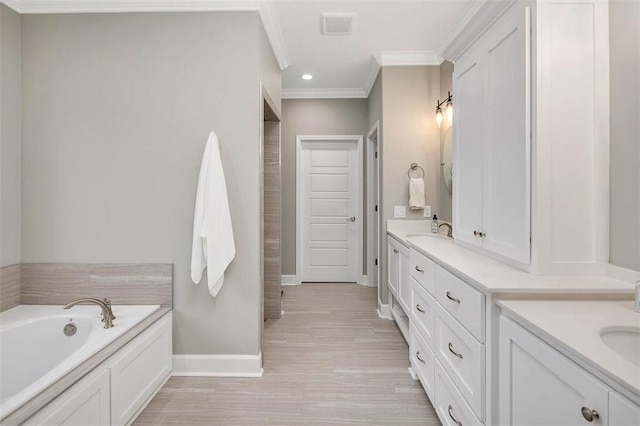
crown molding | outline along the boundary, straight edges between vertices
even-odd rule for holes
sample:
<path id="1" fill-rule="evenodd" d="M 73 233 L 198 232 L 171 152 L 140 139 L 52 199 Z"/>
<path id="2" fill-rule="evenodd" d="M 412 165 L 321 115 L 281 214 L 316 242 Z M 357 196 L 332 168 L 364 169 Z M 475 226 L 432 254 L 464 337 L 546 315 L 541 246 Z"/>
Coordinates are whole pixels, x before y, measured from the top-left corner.
<path id="1" fill-rule="evenodd" d="M 3 3 L 20 14 L 49 14 L 72 13 L 116 13 L 139 12 L 258 12 L 274 54 L 281 70 L 286 69 L 288 65 L 282 32 L 276 17 L 268 0 L 2 0 Z"/>
<path id="2" fill-rule="evenodd" d="M 381 68 L 380 64 L 374 55 L 371 59 L 370 69 L 364 84 L 363 89 L 364 93 L 365 93 L 367 98 L 368 98 L 378 76 L 379 72 Z"/>
<path id="3" fill-rule="evenodd" d="M 438 52 L 439 56 L 450 61 L 455 62 L 497 19 L 517 0 L 479 0 L 473 3 L 471 7 L 462 19 L 461 19 L 448 36 Z"/>
<path id="4" fill-rule="evenodd" d="M 282 99 L 340 99 L 367 98 L 368 94 L 361 88 L 321 88 L 317 89 L 282 89 Z"/>
<path id="5" fill-rule="evenodd" d="M 382 51 L 374 55 L 374 57 L 380 66 L 419 66 L 440 65 L 442 62 L 442 58 L 434 51 Z"/>

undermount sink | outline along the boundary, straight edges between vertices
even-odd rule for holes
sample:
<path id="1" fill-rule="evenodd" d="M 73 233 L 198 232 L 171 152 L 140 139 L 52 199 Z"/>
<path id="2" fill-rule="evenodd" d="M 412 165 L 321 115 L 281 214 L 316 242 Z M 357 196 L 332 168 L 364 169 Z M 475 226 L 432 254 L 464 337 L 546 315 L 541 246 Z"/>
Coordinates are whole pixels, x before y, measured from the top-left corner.
<path id="1" fill-rule="evenodd" d="M 449 239 L 452 237 L 448 237 L 446 234 L 434 233 L 409 233 L 408 235 L 407 233 L 407 238 L 423 236 L 425 236 L 437 238 Z"/>
<path id="2" fill-rule="evenodd" d="M 612 350 L 623 358 L 637 366 L 640 367 L 640 327 L 626 326 L 617 326 L 615 327 L 608 327 L 602 330 L 600 333 L 601 340 Z"/>

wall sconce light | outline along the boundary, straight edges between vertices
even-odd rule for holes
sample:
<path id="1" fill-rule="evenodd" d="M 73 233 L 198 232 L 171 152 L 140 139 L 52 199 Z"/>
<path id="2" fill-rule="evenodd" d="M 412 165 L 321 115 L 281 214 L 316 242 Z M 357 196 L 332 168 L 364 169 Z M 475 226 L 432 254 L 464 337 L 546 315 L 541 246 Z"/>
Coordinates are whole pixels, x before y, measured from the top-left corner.
<path id="1" fill-rule="evenodd" d="M 452 100 L 453 96 L 449 91 L 446 99 L 441 102 L 438 100 L 436 110 L 436 121 L 439 128 L 444 120 L 444 116 L 441 108 L 443 104 L 446 104 L 446 112 L 448 121 L 452 123 L 453 115 L 453 105 Z"/>

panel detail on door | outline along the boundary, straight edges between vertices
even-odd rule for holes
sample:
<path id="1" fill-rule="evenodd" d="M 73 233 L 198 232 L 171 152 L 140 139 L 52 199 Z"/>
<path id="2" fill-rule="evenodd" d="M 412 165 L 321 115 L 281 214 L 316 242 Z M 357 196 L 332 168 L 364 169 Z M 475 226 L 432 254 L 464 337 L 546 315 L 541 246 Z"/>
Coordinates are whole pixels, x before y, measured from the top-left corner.
<path id="1" fill-rule="evenodd" d="M 313 150 L 311 154 L 311 167 L 348 167 L 349 163 L 348 158 L 348 152 L 343 150 Z"/>
<path id="2" fill-rule="evenodd" d="M 311 192 L 348 192 L 349 188 L 349 175 L 345 174 L 311 174 Z"/>
<path id="3" fill-rule="evenodd" d="M 317 242 L 335 241 L 348 242 L 348 226 L 345 222 L 345 224 L 311 224 L 311 242 Z"/>
<path id="4" fill-rule="evenodd" d="M 348 212 L 349 204 L 347 199 L 327 199 L 313 198 L 311 201 L 311 208 L 310 215 L 314 217 L 344 217 L 348 216 Z"/>
<path id="5" fill-rule="evenodd" d="M 348 263 L 348 251 L 345 249 L 310 249 L 310 266 L 346 266 Z"/>

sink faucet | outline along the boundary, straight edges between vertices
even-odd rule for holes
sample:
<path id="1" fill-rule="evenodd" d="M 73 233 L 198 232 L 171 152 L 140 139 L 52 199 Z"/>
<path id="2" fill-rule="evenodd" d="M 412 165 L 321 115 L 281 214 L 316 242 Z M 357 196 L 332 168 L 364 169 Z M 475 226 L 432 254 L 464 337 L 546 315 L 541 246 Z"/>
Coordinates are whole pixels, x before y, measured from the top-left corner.
<path id="1" fill-rule="evenodd" d="M 69 309 L 74 306 L 80 304 L 95 304 L 99 306 L 102 310 L 102 322 L 105 322 L 104 328 L 107 329 L 113 327 L 113 320 L 116 319 L 112 311 L 111 306 L 111 301 L 106 298 L 102 301 L 98 299 L 94 298 L 79 298 L 71 302 L 64 306 L 64 309 Z"/>
<path id="2" fill-rule="evenodd" d="M 452 237 L 452 229 L 453 229 L 451 224 L 444 222 L 443 222 L 439 224 L 438 229 L 443 226 L 445 226 L 448 228 L 447 237 L 453 238 Z"/>

